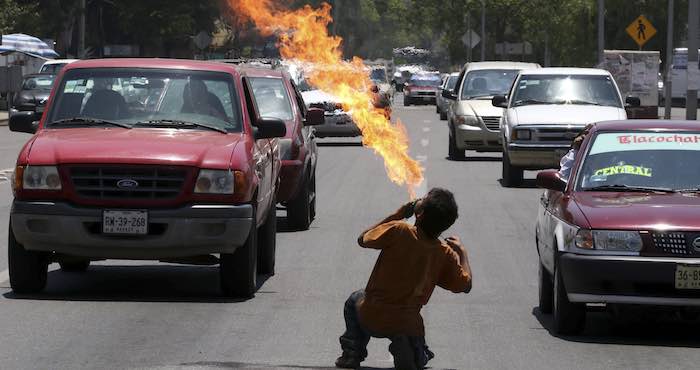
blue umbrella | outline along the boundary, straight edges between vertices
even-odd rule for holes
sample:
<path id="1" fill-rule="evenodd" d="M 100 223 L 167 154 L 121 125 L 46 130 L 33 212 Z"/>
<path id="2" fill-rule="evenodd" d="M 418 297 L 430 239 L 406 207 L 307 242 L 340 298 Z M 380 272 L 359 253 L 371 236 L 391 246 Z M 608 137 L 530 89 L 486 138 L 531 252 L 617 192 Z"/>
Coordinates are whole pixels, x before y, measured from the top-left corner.
<path id="1" fill-rule="evenodd" d="M 46 58 L 55 58 L 60 55 L 44 42 L 38 38 L 23 34 L 10 34 L 8 35 L 2 35 L 2 44 L 0 44 L 0 53 L 15 51 L 21 52 Z"/>

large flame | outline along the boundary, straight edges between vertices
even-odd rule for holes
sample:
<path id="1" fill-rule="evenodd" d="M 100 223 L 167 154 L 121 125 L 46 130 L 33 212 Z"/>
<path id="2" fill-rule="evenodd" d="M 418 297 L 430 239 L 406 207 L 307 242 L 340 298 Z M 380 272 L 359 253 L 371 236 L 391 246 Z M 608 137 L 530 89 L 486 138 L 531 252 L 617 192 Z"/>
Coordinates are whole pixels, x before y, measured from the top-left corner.
<path id="1" fill-rule="evenodd" d="M 372 83 L 361 59 L 355 58 L 351 61 L 344 61 L 340 47 L 343 39 L 328 34 L 328 24 L 332 21 L 330 4 L 324 3 L 318 9 L 307 6 L 293 11 L 277 7 L 272 0 L 228 0 L 231 8 L 244 18 L 251 20 L 264 35 L 278 35 L 281 56 L 285 59 L 292 59 L 314 66 L 308 72 L 309 83 L 319 89 L 338 97 L 345 110 L 350 112 L 354 121 L 362 132 L 364 144 L 383 157 L 386 171 L 390 180 L 399 185 L 406 185 L 412 198 L 414 195 L 414 187 L 423 180 L 422 167 L 408 155 L 408 139 L 404 126 L 399 122 L 393 124 L 387 119 L 382 109 L 373 107 L 373 95 L 369 89 Z"/>

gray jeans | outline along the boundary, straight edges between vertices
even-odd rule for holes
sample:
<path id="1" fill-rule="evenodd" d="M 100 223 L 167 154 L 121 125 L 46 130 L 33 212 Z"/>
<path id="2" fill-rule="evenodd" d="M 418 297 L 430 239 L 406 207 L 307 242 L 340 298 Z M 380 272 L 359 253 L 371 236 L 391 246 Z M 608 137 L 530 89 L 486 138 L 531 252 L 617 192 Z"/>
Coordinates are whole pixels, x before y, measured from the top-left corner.
<path id="1" fill-rule="evenodd" d="M 357 302 L 364 297 L 364 290 L 359 290 L 352 293 L 346 301 L 344 307 L 344 315 L 346 327 L 346 331 L 340 338 L 340 343 L 344 356 L 356 358 L 361 361 L 365 359 L 367 355 L 367 345 L 371 337 L 380 338 L 387 338 L 391 340 L 389 350 L 394 358 L 394 365 L 397 370 L 406 370 L 423 369 L 429 360 L 433 358 L 434 354 L 428 349 L 424 337 L 418 337 L 403 335 L 384 335 L 380 333 L 372 333 L 361 325 L 357 310 Z"/>

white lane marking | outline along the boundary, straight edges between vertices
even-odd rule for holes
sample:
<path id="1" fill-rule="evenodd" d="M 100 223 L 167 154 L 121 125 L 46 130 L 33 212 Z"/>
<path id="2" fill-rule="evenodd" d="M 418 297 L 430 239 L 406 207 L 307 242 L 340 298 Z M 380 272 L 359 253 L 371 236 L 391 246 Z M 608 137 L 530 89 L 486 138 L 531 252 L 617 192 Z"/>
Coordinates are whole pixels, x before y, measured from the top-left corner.
<path id="1" fill-rule="evenodd" d="M 428 119 L 424 120 L 423 119 L 423 123 L 431 123 L 431 120 L 426 120 Z"/>
<path id="2" fill-rule="evenodd" d="M 423 127 L 422 130 L 423 132 L 427 132 L 426 133 L 431 131 L 431 128 L 429 127 Z"/>
<path id="3" fill-rule="evenodd" d="M 5 284 L 8 280 L 9 282 L 9 271 L 10 270 L 6 269 L 0 272 L 0 284 Z"/>
<path id="4" fill-rule="evenodd" d="M 421 139 L 421 144 L 423 147 L 427 147 L 429 144 L 429 140 L 427 139 Z"/>

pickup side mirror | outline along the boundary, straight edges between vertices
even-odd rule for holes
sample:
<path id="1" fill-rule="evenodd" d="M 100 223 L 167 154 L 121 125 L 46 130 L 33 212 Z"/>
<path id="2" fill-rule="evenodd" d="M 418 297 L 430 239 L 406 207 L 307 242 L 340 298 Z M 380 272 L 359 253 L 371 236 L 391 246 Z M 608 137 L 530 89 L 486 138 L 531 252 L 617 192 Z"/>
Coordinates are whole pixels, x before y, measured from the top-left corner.
<path id="1" fill-rule="evenodd" d="M 640 98 L 638 97 L 629 96 L 625 99 L 625 103 L 627 107 L 639 107 L 641 104 Z"/>
<path id="2" fill-rule="evenodd" d="M 308 108 L 304 122 L 304 126 L 312 126 L 321 125 L 325 124 L 325 114 L 323 109 L 317 108 Z"/>
<path id="3" fill-rule="evenodd" d="M 566 189 L 567 182 L 562 178 L 558 171 L 554 170 L 546 170 L 538 173 L 536 179 L 536 184 L 538 187 L 550 190 L 562 192 Z"/>
<path id="4" fill-rule="evenodd" d="M 15 114 L 10 117 L 9 122 L 9 127 L 10 131 L 17 132 L 21 132 L 33 134 L 38 130 L 39 121 L 34 121 L 34 115 Z"/>
<path id="5" fill-rule="evenodd" d="M 261 118 L 258 122 L 254 129 L 254 136 L 256 140 L 261 139 L 275 138 L 284 137 L 286 134 L 286 124 L 282 120 L 274 118 Z"/>
<path id="6" fill-rule="evenodd" d="M 456 100 L 457 98 L 456 94 L 451 90 L 445 89 L 443 89 L 441 94 L 442 96 L 443 97 L 449 100 Z"/>
<path id="7" fill-rule="evenodd" d="M 494 107 L 507 108 L 507 97 L 504 95 L 495 95 L 492 99 L 492 104 Z"/>

